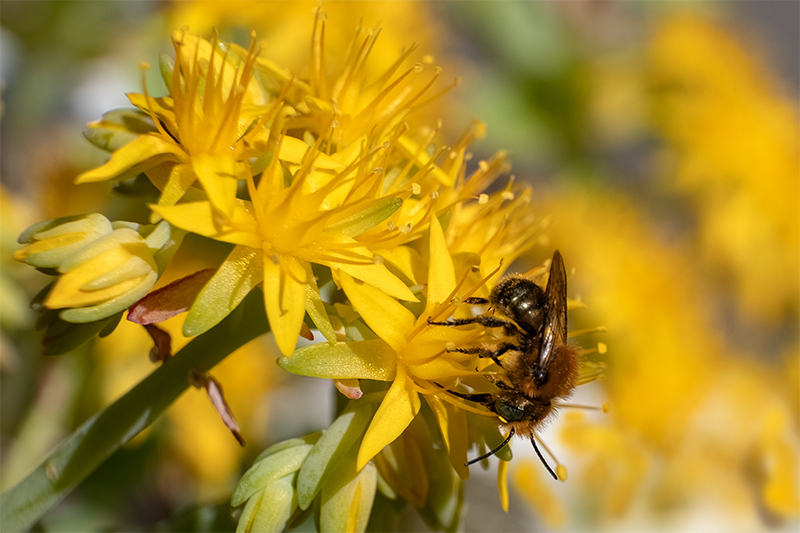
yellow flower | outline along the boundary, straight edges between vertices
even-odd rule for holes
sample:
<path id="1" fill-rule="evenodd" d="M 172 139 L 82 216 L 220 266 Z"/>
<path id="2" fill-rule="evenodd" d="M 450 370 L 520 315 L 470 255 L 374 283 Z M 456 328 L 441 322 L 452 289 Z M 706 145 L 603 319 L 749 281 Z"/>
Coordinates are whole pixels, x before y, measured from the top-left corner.
<path id="1" fill-rule="evenodd" d="M 293 351 L 309 301 L 310 314 L 322 331 L 333 337 L 321 304 L 310 264 L 317 263 L 353 276 L 399 298 L 414 301 L 415 297 L 402 282 L 382 265 L 374 262 L 372 254 L 356 239 L 361 232 L 384 219 L 400 205 L 401 200 L 395 196 L 363 200 L 345 205 L 339 198 L 351 188 L 357 173 L 351 170 L 359 152 L 350 150 L 328 156 L 290 137 L 282 137 L 281 155 L 296 165 L 297 170 L 287 187 L 275 158 L 257 185 L 248 173 L 247 178 L 252 201 L 236 200 L 230 219 L 216 216 L 210 201 L 185 203 L 174 206 L 153 206 L 155 212 L 177 226 L 201 235 L 237 245 L 219 271 L 203 290 L 191 310 L 183 328 L 187 336 L 202 333 L 226 316 L 256 284 L 263 283 L 265 302 L 271 327 L 281 350 L 287 354 Z"/>
<path id="2" fill-rule="evenodd" d="M 247 147 L 249 140 L 261 134 L 267 117 L 267 96 L 252 76 L 256 54 L 254 42 L 244 60 L 227 52 L 223 56 L 216 41 L 210 42 L 177 30 L 172 36 L 176 57 L 174 65 L 168 65 L 171 97 L 152 98 L 144 87 L 144 95 L 129 94 L 130 101 L 153 121 L 153 130 L 138 134 L 129 142 L 118 148 L 106 164 L 77 176 L 76 183 L 83 183 L 130 177 L 144 171 L 161 192 L 160 205 L 175 205 L 198 180 L 216 209 L 223 213 L 230 213 L 236 194 L 238 180 L 242 177 L 242 162 L 249 156 Z M 105 120 L 89 124 L 90 133 L 93 127 L 103 132 L 115 125 Z M 192 198 L 203 197 L 198 190 Z M 90 138 L 103 136 L 95 132 Z"/>
<path id="3" fill-rule="evenodd" d="M 374 0 L 369 2 L 343 3 L 335 2 L 321 3 L 314 0 L 297 0 L 290 2 L 253 2 L 249 0 L 209 0 L 202 2 L 172 2 L 169 7 L 170 28 L 188 27 L 194 34 L 205 35 L 217 30 L 226 36 L 235 29 L 254 30 L 267 44 L 270 59 L 290 72 L 301 72 L 309 66 L 308 50 L 314 25 L 309 14 L 322 9 L 329 20 L 336 20 L 325 32 L 325 64 L 334 71 L 340 71 L 348 59 L 348 50 L 353 46 L 352 29 L 363 26 L 370 27 L 381 21 L 392 21 L 380 27 L 380 37 L 369 51 L 372 60 L 364 65 L 366 79 L 376 79 L 386 66 L 396 62 L 398 52 L 412 43 L 427 55 L 438 56 L 442 47 L 440 37 L 444 30 L 435 13 L 427 3 Z M 426 117 L 421 123 L 432 123 L 442 116 L 440 107 L 420 110 Z"/>
<path id="4" fill-rule="evenodd" d="M 432 58 L 426 56 L 423 61 L 409 65 L 407 61 L 415 48 L 409 48 L 391 62 L 375 62 L 370 54 L 379 38 L 378 28 L 367 30 L 359 27 L 352 41 L 344 65 L 331 77 L 327 71 L 325 39 L 325 14 L 318 12 L 314 28 L 308 79 L 304 81 L 297 91 L 288 91 L 286 99 L 298 112 L 298 116 L 286 118 L 287 129 L 307 129 L 317 138 L 325 136 L 327 143 L 339 150 L 368 135 L 375 145 L 390 141 L 399 156 L 422 170 L 436 159 L 424 151 L 431 139 L 425 141 L 408 133 L 407 121 L 421 109 L 426 108 L 458 83 L 442 89 L 434 89 L 442 68 L 432 65 Z M 274 62 L 259 57 L 256 68 L 283 82 L 291 81 L 288 72 L 276 66 Z M 433 166 L 429 171 L 434 178 L 447 185 L 452 185 L 453 177 Z M 372 62 L 381 65 L 379 72 L 368 78 L 366 65 Z M 396 156 L 388 161 L 386 167 L 398 160 Z"/>
<path id="5" fill-rule="evenodd" d="M 421 410 L 421 393 L 431 402 L 435 414 L 442 416 L 445 430 L 448 410 L 437 397 L 442 391 L 433 383 L 447 384 L 460 377 L 483 375 L 463 364 L 474 355 L 445 351 L 446 345 L 462 345 L 475 341 L 480 333 L 473 329 L 428 327 L 427 319 L 432 316 L 437 318 L 452 311 L 456 285 L 455 270 L 438 221 L 435 217 L 431 223 L 427 280 L 426 307 L 418 316 L 391 296 L 342 272 L 337 276 L 353 307 L 378 338 L 310 346 L 278 361 L 281 366 L 293 372 L 335 379 L 368 379 L 393 382 L 365 434 L 357 459 L 357 468 L 361 469 L 385 447 L 400 437 Z M 452 461 L 465 473 L 463 465 L 466 459 L 466 432 L 453 436 L 445 431 L 450 439 L 460 439 L 460 443 L 446 440 L 451 450 L 457 450 L 459 456 Z"/>

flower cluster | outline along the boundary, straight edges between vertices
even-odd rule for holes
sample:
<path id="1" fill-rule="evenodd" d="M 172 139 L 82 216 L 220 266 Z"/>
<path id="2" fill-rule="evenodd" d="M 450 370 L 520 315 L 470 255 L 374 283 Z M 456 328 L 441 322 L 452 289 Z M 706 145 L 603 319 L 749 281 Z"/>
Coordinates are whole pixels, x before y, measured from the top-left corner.
<path id="1" fill-rule="evenodd" d="M 479 350 L 455 350 L 493 340 L 491 329 L 475 323 L 466 327 L 435 327 L 430 322 L 474 315 L 467 298 L 485 298 L 511 262 L 538 243 L 545 221 L 538 222 L 530 209 L 531 191 L 509 179 L 505 185 L 492 187 L 510 166 L 504 151 L 472 164 L 469 145 L 484 134 L 484 126 L 476 121 L 450 146 L 441 143 L 441 123 L 412 128 L 423 112 L 458 83 L 441 84 L 442 70 L 427 56 L 413 63 L 414 47 L 404 51 L 388 66 L 368 65 L 379 31 L 359 30 L 339 71 L 328 73 L 325 55 L 325 18 L 316 17 L 308 69 L 298 76 L 264 57 L 254 37 L 248 49 L 178 31 L 172 34 L 176 58 L 162 57 L 159 66 L 169 94 L 155 98 L 144 85 L 142 94 L 129 94 L 133 109 L 111 111 L 88 127 L 86 138 L 113 154 L 104 165 L 79 175 L 77 183 L 132 179 L 152 187 L 151 227 L 109 221 L 100 215 L 50 221 L 32 226 L 20 239 L 28 245 L 16 257 L 59 276 L 41 303 L 67 323 L 92 323 L 108 329 L 126 308 L 130 321 L 150 325 L 186 311 L 183 332 L 186 337 L 202 335 L 230 315 L 250 292 L 260 287 L 270 329 L 282 354 L 277 364 L 292 373 L 333 380 L 342 397 L 336 420 L 325 432 L 277 444 L 264 452 L 242 479 L 232 498 L 244 530 L 279 530 L 318 508 L 321 530 L 365 530 L 374 502 L 401 498 L 413 504 L 432 527 L 450 530 L 458 528 L 469 445 L 475 443 L 483 452 L 503 442 L 497 414 L 483 403 L 467 401 L 465 392 L 496 394 L 502 367 Z M 231 245 L 229 255 L 216 270 L 198 272 L 146 295 L 162 273 L 183 235 L 189 233 Z M 510 450 L 500 450 L 501 497 L 507 507 L 505 480 Z M 601 373 L 593 366 L 577 372 L 577 383 L 589 382 Z M 313 338 L 312 328 L 326 340 L 296 350 L 298 337 Z"/>

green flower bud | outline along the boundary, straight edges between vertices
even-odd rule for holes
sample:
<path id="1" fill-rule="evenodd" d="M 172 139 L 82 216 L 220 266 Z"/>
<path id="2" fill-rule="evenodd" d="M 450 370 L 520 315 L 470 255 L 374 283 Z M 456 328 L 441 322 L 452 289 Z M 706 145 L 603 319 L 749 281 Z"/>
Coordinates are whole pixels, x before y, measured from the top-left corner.
<path id="1" fill-rule="evenodd" d="M 29 244 L 14 255 L 16 259 L 40 268 L 56 269 L 59 276 L 41 303 L 45 309 L 60 310 L 59 318 L 72 323 L 88 323 L 104 319 L 125 310 L 142 297 L 152 288 L 182 240 L 183 232 L 172 232 L 168 223 L 164 221 L 150 227 L 127 222 L 110 222 L 102 215 L 94 214 L 47 221 L 34 225 L 23 233 L 19 240 Z"/>
<path id="2" fill-rule="evenodd" d="M 70 256 L 105 235 L 113 231 L 112 225 L 106 217 L 97 213 L 93 214 L 65 217 L 40 222 L 25 230 L 19 237 L 18 242 L 27 246 L 15 252 L 14 256 L 16 260 L 38 268 L 56 268 Z"/>

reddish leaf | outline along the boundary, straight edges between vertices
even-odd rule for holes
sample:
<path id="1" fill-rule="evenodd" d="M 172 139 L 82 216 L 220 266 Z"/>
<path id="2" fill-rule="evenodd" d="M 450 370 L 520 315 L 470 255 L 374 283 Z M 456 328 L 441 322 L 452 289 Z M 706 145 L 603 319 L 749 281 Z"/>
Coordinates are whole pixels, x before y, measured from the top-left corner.
<path id="1" fill-rule="evenodd" d="M 162 322 L 189 309 L 202 289 L 216 272 L 216 269 L 204 269 L 177 280 L 159 289 L 148 294 L 130 307 L 127 319 L 132 322 L 144 325 Z"/>
<path id="2" fill-rule="evenodd" d="M 222 386 L 216 379 L 209 375 L 204 375 L 193 372 L 189 376 L 191 384 L 197 388 L 204 387 L 214 407 L 221 417 L 223 422 L 243 448 L 245 446 L 245 442 L 240 432 L 240 428 L 234 417 L 232 412 L 224 398 Z"/>
<path id="3" fill-rule="evenodd" d="M 165 361 L 171 357 L 171 337 L 169 333 L 154 325 L 150 324 L 145 324 L 144 326 L 146 330 L 150 335 L 154 342 L 154 346 L 150 351 L 150 360 L 153 362 Z"/>
<path id="4" fill-rule="evenodd" d="M 305 322 L 303 322 L 301 327 L 300 336 L 305 339 L 310 341 L 314 341 L 314 337 L 313 333 Z"/>

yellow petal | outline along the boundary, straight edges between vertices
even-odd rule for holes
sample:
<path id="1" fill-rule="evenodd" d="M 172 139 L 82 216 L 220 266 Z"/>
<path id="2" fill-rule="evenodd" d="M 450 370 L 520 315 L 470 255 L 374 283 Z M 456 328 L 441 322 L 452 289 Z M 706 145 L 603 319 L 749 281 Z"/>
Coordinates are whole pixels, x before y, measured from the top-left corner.
<path id="1" fill-rule="evenodd" d="M 193 170 L 192 165 L 186 164 L 178 164 L 173 167 L 168 178 L 158 202 L 159 205 L 170 206 L 174 205 L 183 198 L 186 192 L 196 180 L 197 176 Z"/>
<path id="2" fill-rule="evenodd" d="M 320 263 L 348 274 L 353 277 L 369 284 L 379 289 L 389 295 L 406 301 L 417 302 L 418 300 L 407 286 L 398 278 L 393 274 L 382 264 L 351 264 L 346 262 L 324 261 L 320 261 Z"/>
<path id="3" fill-rule="evenodd" d="M 308 151 L 311 147 L 300 139 L 288 136 L 283 136 L 281 143 L 279 159 L 289 163 L 300 164 Z M 318 169 L 337 170 L 345 169 L 345 165 L 337 161 L 323 152 L 315 151 L 314 158 L 313 167 Z"/>
<path id="4" fill-rule="evenodd" d="M 247 210 L 243 203 L 237 203 L 233 211 L 233 219 L 230 225 L 222 225 L 218 227 L 219 217 L 216 217 L 211 202 L 205 201 L 166 206 L 150 205 L 152 210 L 171 224 L 187 231 L 225 242 L 257 248 L 262 247 L 262 241 L 258 235 L 258 230 L 254 219 Z"/>
<path id="5" fill-rule="evenodd" d="M 412 283 L 417 284 L 425 279 L 425 263 L 421 255 L 415 250 L 408 246 L 399 246 L 393 249 L 386 249 L 376 250 L 375 254 L 384 258 L 384 260 L 409 279 Z"/>
<path id="6" fill-rule="evenodd" d="M 398 438 L 409 425 L 420 410 L 421 404 L 418 393 L 412 388 L 404 367 L 399 365 L 396 377 L 374 417 L 365 435 L 360 448 L 357 461 L 357 469 L 361 469 L 386 446 Z"/>
<path id="7" fill-rule="evenodd" d="M 75 184 L 103 181 L 109 179 L 129 177 L 144 171 L 167 160 L 182 161 L 187 156 L 175 142 L 165 141 L 161 136 L 154 134 L 146 134 L 138 137 L 115 152 L 106 164 L 94 169 L 83 173 L 76 178 Z"/>
<path id="8" fill-rule="evenodd" d="M 342 287 L 353 306 L 367 324 L 375 333 L 395 350 L 399 352 L 407 344 L 406 336 L 413 328 L 415 321 L 414 314 L 386 293 L 368 284 L 356 280 L 345 273 L 340 273 L 339 277 Z"/>
<path id="9" fill-rule="evenodd" d="M 304 265 L 294 257 L 288 256 L 264 257 L 264 291 L 265 305 L 270 325 L 279 348 L 284 355 L 289 355 L 294 351 L 303 321 L 305 313 L 306 289 L 306 271 Z"/>
<path id="10" fill-rule="evenodd" d="M 231 216 L 234 208 L 238 182 L 236 161 L 232 155 L 225 156 L 201 154 L 192 158 L 192 169 L 206 192 L 212 205 L 222 214 L 227 217 Z"/>
<path id="11" fill-rule="evenodd" d="M 433 308 L 449 299 L 456 285 L 456 279 L 453 261 L 447 247 L 444 235 L 439 220 L 433 216 L 430 225 L 430 239 L 428 277 L 427 301 L 425 314 L 430 314 Z"/>
<path id="12" fill-rule="evenodd" d="M 174 135 L 178 130 L 175 118 L 173 99 L 168 97 L 151 97 L 149 104 L 146 98 L 143 94 L 133 93 L 129 93 L 126 95 L 132 104 L 145 113 L 149 113 L 149 109 L 152 108 L 158 118 L 164 122 L 166 129 Z"/>

